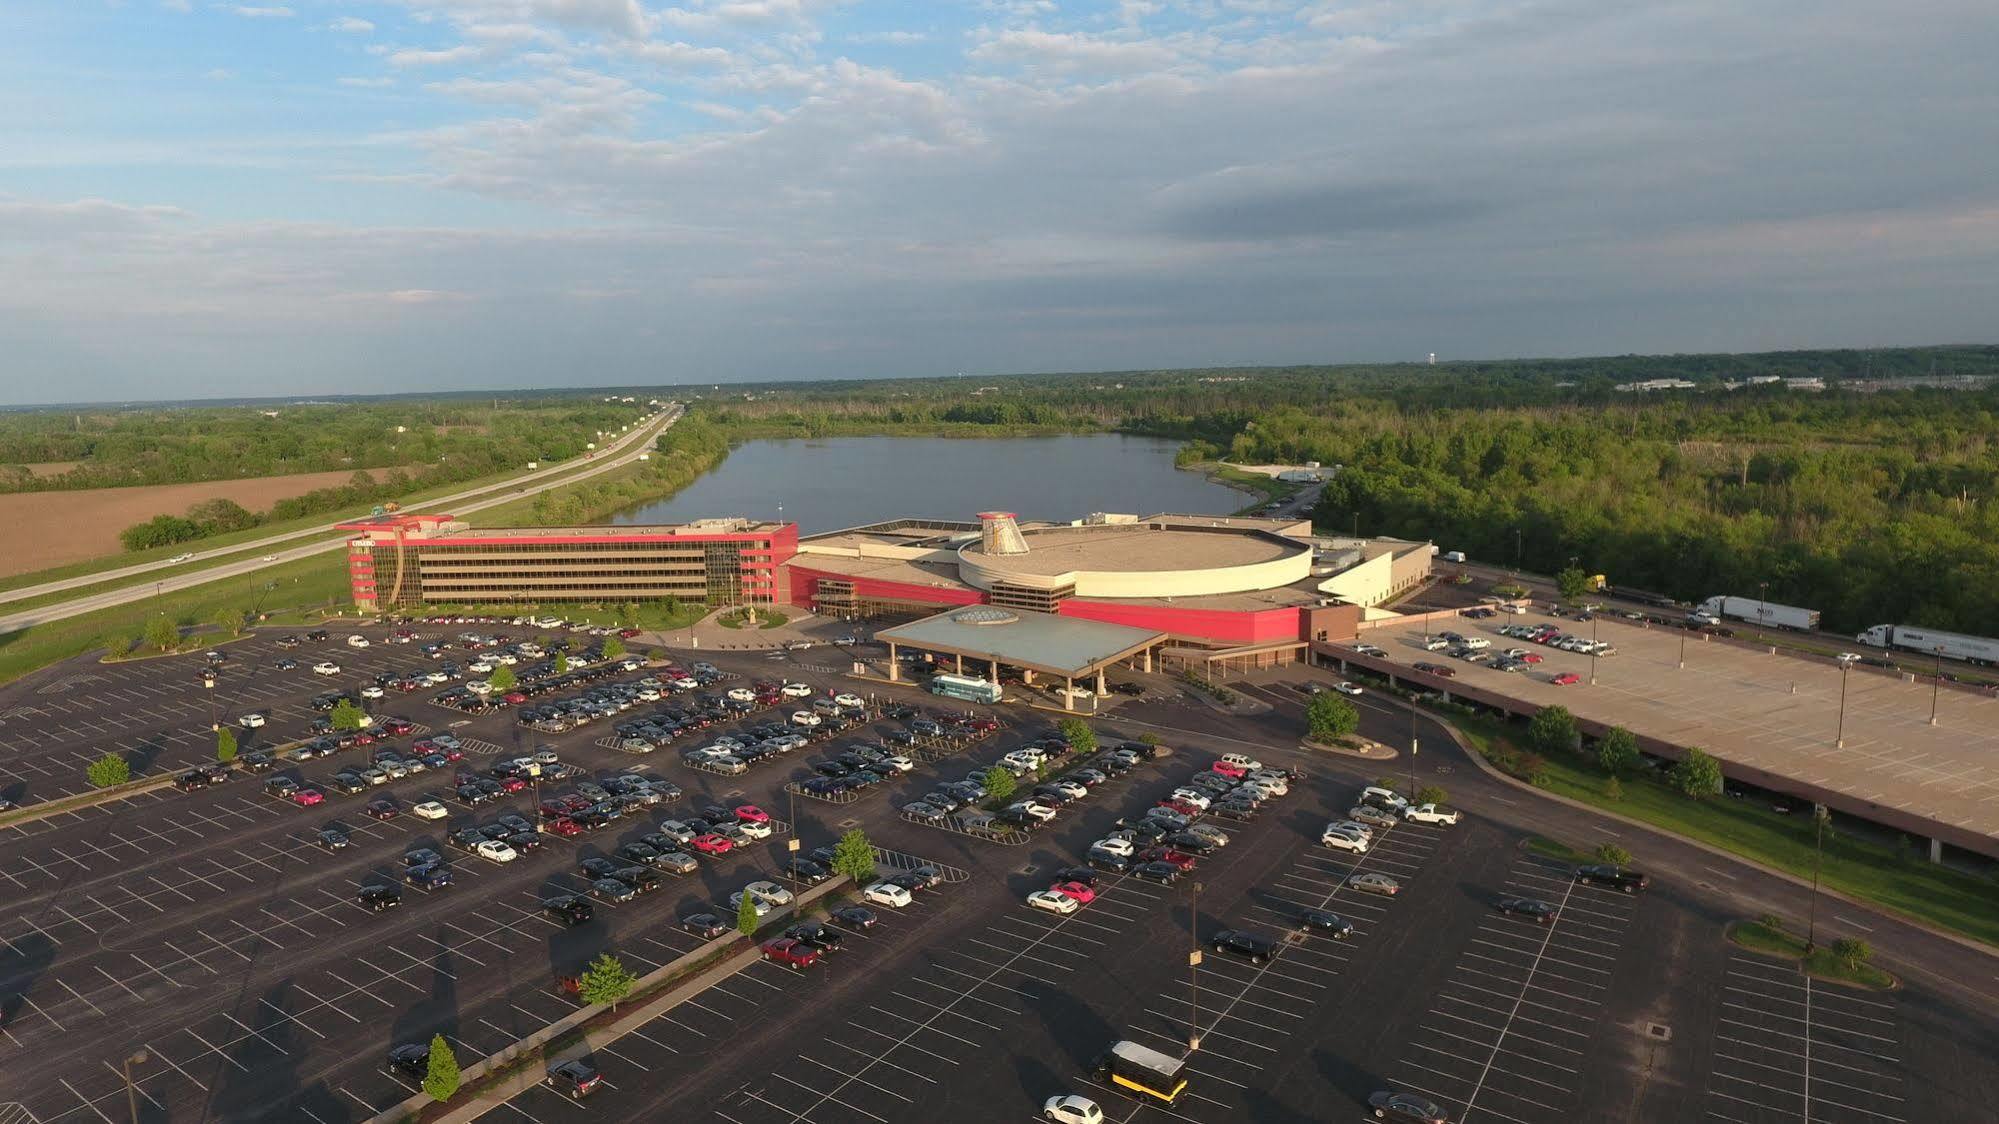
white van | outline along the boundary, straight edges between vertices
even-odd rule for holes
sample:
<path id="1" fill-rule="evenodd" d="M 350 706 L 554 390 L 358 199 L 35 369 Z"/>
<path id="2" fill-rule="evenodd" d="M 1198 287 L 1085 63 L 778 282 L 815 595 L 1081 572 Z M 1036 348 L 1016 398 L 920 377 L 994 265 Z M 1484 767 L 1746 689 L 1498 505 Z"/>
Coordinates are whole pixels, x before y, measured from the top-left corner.
<path id="1" fill-rule="evenodd" d="M 1256 770 L 1264 768 L 1262 763 L 1257 759 L 1238 753 L 1228 753 L 1221 755 L 1220 760 L 1245 770 Z"/>
<path id="2" fill-rule="evenodd" d="M 1449 551 L 1442 554 L 1442 558 L 1445 562 L 1452 563 L 1465 563 L 1467 560 L 1466 555 L 1461 551 Z"/>

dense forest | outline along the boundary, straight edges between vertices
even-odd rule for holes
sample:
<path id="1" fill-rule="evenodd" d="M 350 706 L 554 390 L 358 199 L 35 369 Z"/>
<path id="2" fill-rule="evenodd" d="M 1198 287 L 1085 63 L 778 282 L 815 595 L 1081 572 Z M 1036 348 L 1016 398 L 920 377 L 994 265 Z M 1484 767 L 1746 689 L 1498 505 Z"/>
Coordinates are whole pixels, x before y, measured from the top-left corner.
<path id="1" fill-rule="evenodd" d="M 143 409 L 83 413 L 39 411 L 0 414 L 0 493 L 179 483 L 357 469 L 401 469 L 410 486 L 420 488 L 470 479 L 520 467 L 529 461 L 565 459 L 580 454 L 600 430 L 611 431 L 636 419 L 639 407 L 591 400 L 517 402 L 481 400 L 289 405 L 265 411 L 242 407 Z M 26 465 L 75 464 L 53 475 L 36 476 Z"/>

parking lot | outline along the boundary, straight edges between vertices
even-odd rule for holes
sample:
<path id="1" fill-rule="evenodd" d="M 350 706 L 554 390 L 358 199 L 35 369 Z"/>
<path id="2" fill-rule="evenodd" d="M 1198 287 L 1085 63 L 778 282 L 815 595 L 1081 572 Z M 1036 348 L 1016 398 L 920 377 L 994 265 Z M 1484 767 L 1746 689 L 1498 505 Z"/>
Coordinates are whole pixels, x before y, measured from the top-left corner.
<path id="1" fill-rule="evenodd" d="M 362 1120 L 413 1091 L 381 1066 L 388 1047 L 445 1033 L 464 1060 L 496 1049 L 574 1008 L 555 980 L 609 948 L 640 972 L 701 946 L 677 919 L 706 910 L 732 920 L 728 892 L 776 873 L 791 832 L 813 848 L 860 824 L 882 848 L 885 868 L 946 864 L 950 880 L 865 929 L 847 927 L 844 947 L 803 972 L 761 962 L 596 1053 L 608 1084 L 581 1105 L 542 1089 L 519 1096 L 485 1118 L 654 1120 L 668 1114 L 746 1124 L 913 1119 L 1026 1120 L 1054 1092 L 1095 1095 L 1115 1120 L 1260 1121 L 1363 1119 L 1370 1090 L 1403 1088 L 1445 1103 L 1455 1120 L 1874 1121 L 1957 1119 L 1994 1089 L 1995 1021 L 1928 987 L 1879 996 L 1821 985 L 1722 943 L 1704 888 L 1670 871 L 1635 898 L 1569 883 L 1568 868 L 1518 849 L 1523 829 L 1494 823 L 1507 804 L 1469 802 L 1467 823 L 1381 827 L 1365 855 L 1321 846 L 1320 827 L 1345 813 L 1378 766 L 1300 754 L 1284 736 L 1294 703 L 1256 720 L 1225 719 L 1176 697 L 1124 704 L 1096 725 L 1108 743 L 1206 718 L 1205 732 L 1167 733 L 1171 754 L 1107 781 L 1013 847 L 900 818 L 898 807 L 1047 733 L 1053 716 L 1012 707 L 1000 732 L 939 754 L 852 804 L 790 799 L 783 787 L 833 750 L 823 742 L 732 777 L 686 768 L 673 749 L 639 757 L 602 746 L 598 725 L 552 735 L 521 730 L 506 713 L 465 718 L 395 693 L 375 706 L 458 734 L 472 767 L 546 743 L 598 778 L 634 769 L 670 777 L 686 795 L 613 827 L 496 865 L 442 844 L 461 825 L 534 810 L 532 791 L 434 821 L 363 816 L 363 801 L 387 793 L 406 806 L 449 784 L 425 772 L 307 809 L 269 798 L 250 777 L 191 793 L 170 790 L 0 833 L 0 1110 L 5 1123 L 112 1120 L 124 1107 L 123 1061 L 143 1048 L 135 1084 L 148 1119 L 283 1118 L 325 1122 Z M 1171 886 L 1104 872 L 1095 899 L 1067 916 L 1027 908 L 1022 899 L 1216 756 L 1254 740 L 1306 777 L 1252 822 L 1212 819 L 1232 840 Z M 626 902 L 598 900 L 596 921 L 569 929 L 538 909 L 544 897 L 588 889 L 577 863 L 703 804 L 746 801 L 778 816 L 772 837 Z M 1138 1103 L 1092 1083 L 1088 1061 L 1120 1037 L 1177 1052 L 1198 1029 L 1189 1092 L 1174 1106 Z M 245 665 L 241 679 L 272 716 L 261 745 L 305 732 L 311 693 L 354 684 L 310 675 L 289 681 Z M 401 908 L 375 915 L 354 901 L 358 884 L 399 879 L 406 850 L 441 849 L 456 880 L 435 892 L 406 887 Z M 794 660 L 704 653 L 741 677 L 801 677 L 823 691 L 837 681 Z M 71 673 L 145 676 L 199 701 L 198 657 Z M 1210 947 L 1222 928 L 1254 930 L 1280 941 L 1276 957 L 1255 964 Z M 1546 899 L 1561 911 L 1548 926 L 1492 910 L 1504 895 Z M 1303 909 L 1333 910 L 1354 926 L 1346 940 L 1299 930 Z M 427 666 L 413 646 L 377 643 L 359 653 L 383 667 Z M 1388 874 L 1401 884 L 1393 898 L 1355 892 L 1352 874 Z M 180 762 L 212 759 L 205 706 Z M 350 848 L 328 853 L 316 837 L 330 823 L 351 833 Z M 352 752 L 296 767 L 303 779 L 321 779 Z M 839 740 L 868 739 L 902 724 L 880 718 Z M 889 695 L 924 706 L 933 701 L 904 688 Z"/>

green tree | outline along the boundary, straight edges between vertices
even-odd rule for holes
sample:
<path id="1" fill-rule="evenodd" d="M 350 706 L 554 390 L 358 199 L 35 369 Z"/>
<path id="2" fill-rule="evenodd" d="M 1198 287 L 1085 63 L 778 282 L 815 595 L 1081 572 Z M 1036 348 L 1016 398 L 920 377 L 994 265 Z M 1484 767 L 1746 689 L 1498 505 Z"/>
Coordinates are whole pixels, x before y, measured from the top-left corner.
<path id="1" fill-rule="evenodd" d="M 242 608 L 223 608 L 217 612 L 212 622 L 227 636 L 233 637 L 241 634 L 245 627 L 248 615 Z"/>
<path id="2" fill-rule="evenodd" d="M 1017 780 L 1012 772 L 1003 766 L 994 765 L 985 772 L 982 782 L 987 791 L 989 799 L 996 803 L 1004 803 L 1012 797 L 1018 788 Z"/>
<path id="3" fill-rule="evenodd" d="M 602 647 L 603 656 L 607 659 L 617 659 L 625 655 L 627 650 L 625 643 L 620 637 L 613 635 L 605 638 Z"/>
<path id="4" fill-rule="evenodd" d="M 146 644 L 163 652 L 173 650 L 179 643 L 180 635 L 178 626 L 169 618 L 162 614 L 156 614 L 148 619 L 144 628 L 144 639 Z"/>
<path id="5" fill-rule="evenodd" d="M 567 653 L 558 653 L 553 664 L 555 673 L 558 676 L 567 674 L 570 669 L 570 663 Z"/>
<path id="6" fill-rule="evenodd" d="M 1693 799 L 1704 799 L 1718 794 L 1722 791 L 1724 778 L 1719 762 L 1698 747 L 1690 747 L 1681 761 L 1672 767 L 1671 776 L 1674 786 L 1683 794 Z"/>
<path id="7" fill-rule="evenodd" d="M 1606 842 L 1596 847 L 1595 856 L 1600 862 L 1613 866 L 1620 867 L 1628 865 L 1632 858 L 1631 854 L 1624 848 L 1616 844 Z"/>
<path id="8" fill-rule="evenodd" d="M 128 655 L 143 642 L 143 637 L 125 633 L 111 633 L 104 638 L 107 657 L 116 658 Z"/>
<path id="9" fill-rule="evenodd" d="M 745 892 L 739 902 L 736 927 L 740 933 L 746 937 L 754 938 L 760 923 L 756 910 L 756 901 L 752 896 Z"/>
<path id="10" fill-rule="evenodd" d="M 503 664 L 495 668 L 488 681 L 494 693 L 503 694 L 512 690 L 517 684 L 517 678 L 511 667 Z"/>
<path id="11" fill-rule="evenodd" d="M 456 1094 L 461 1084 L 461 1072 L 453 1050 L 441 1033 L 433 1036 L 429 1051 L 427 1072 L 423 1082 L 423 1091 L 434 1100 L 440 1102 L 447 1101 Z"/>
<path id="12" fill-rule="evenodd" d="M 859 827 L 846 831 L 837 842 L 831 866 L 835 873 L 849 877 L 858 887 L 874 880 L 876 872 L 876 861 L 874 849 L 865 833 Z"/>
<path id="13" fill-rule="evenodd" d="M 1618 777 L 1612 776 L 1605 781 L 1602 791 L 1605 799 L 1614 802 L 1623 801 L 1625 794 L 1623 786 Z"/>
<path id="14" fill-rule="evenodd" d="M 329 719 L 334 729 L 351 731 L 362 729 L 365 712 L 351 700 L 343 699 L 334 706 L 329 715 Z"/>
<path id="15" fill-rule="evenodd" d="M 1058 730 L 1079 756 L 1088 756 L 1096 752 L 1098 745 L 1097 736 L 1088 724 L 1077 718 L 1064 718 L 1058 725 Z"/>
<path id="16" fill-rule="evenodd" d="M 102 788 L 123 784 L 130 780 L 130 768 L 125 759 L 115 754 L 107 753 L 88 766 L 86 772 L 87 779 L 92 786 Z"/>
<path id="17" fill-rule="evenodd" d="M 1623 775 L 1640 763 L 1640 753 L 1634 734 L 1622 727 L 1612 727 L 1600 741 L 1597 748 L 1598 764 L 1614 778 Z"/>
<path id="18" fill-rule="evenodd" d="M 614 1010 L 619 1002 L 629 996 L 636 982 L 636 976 L 613 954 L 605 952 L 594 959 L 579 980 L 579 993 L 587 1003 L 608 1005 Z"/>
<path id="19" fill-rule="evenodd" d="M 1306 713 L 1309 735 L 1315 742 L 1328 743 L 1349 736 L 1357 729 L 1359 717 L 1357 709 L 1343 697 L 1329 691 L 1313 696 Z"/>
<path id="20" fill-rule="evenodd" d="M 226 765 L 234 761 L 238 753 L 238 741 L 234 729 L 225 723 L 217 730 L 217 740 L 216 757 L 219 762 Z"/>
<path id="21" fill-rule="evenodd" d="M 1831 949 L 1834 957 L 1850 968 L 1856 968 L 1871 959 L 1872 951 L 1871 946 L 1867 941 L 1857 938 L 1841 938 L 1833 942 Z"/>
<path id="22" fill-rule="evenodd" d="M 622 626 L 628 628 L 636 626 L 639 620 L 640 608 L 635 601 L 627 601 L 621 604 L 619 612 L 619 620 Z"/>
<path id="23" fill-rule="evenodd" d="M 1417 789 L 1413 802 L 1417 805 L 1432 804 L 1442 805 L 1447 803 L 1447 791 L 1440 786 L 1428 785 Z"/>
<path id="24" fill-rule="evenodd" d="M 1566 567 L 1556 574 L 1556 584 L 1561 597 L 1567 601 L 1574 601 L 1583 597 L 1589 590 L 1589 577 L 1583 570 L 1575 567 Z"/>
<path id="25" fill-rule="evenodd" d="M 1552 705 L 1541 708 L 1529 722 L 1529 741 L 1537 751 L 1544 755 L 1559 753 L 1573 749 L 1577 743 L 1578 729 L 1573 715 L 1562 706 Z"/>

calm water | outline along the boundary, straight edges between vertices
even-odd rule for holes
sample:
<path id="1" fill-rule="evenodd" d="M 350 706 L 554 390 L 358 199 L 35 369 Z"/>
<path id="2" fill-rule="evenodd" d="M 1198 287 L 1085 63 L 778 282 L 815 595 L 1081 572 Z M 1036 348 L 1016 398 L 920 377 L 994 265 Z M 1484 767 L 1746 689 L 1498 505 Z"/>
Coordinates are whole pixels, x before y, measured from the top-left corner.
<path id="1" fill-rule="evenodd" d="M 1111 434 L 992 439 L 898 438 L 844 438 L 752 441 L 739 446 L 715 469 L 675 496 L 616 514 L 612 522 L 648 524 L 733 515 L 796 521 L 808 535 L 902 516 L 970 521 L 981 510 L 1011 510 L 1028 519 L 1067 520 L 1101 511 L 1140 514 L 1166 512 L 1227 513 L 1245 506 L 1253 497 L 1173 467 L 1176 441 Z"/>

